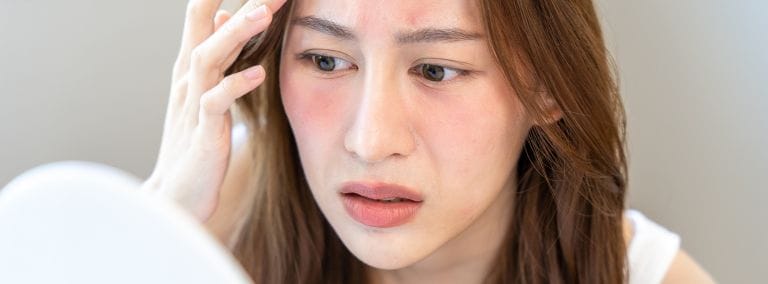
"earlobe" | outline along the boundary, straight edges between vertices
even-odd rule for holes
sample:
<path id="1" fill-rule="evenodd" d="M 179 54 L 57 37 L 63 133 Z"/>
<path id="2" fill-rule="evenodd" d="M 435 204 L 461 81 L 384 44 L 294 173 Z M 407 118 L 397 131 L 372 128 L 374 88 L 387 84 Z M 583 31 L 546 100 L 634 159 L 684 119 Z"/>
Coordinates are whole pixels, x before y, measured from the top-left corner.
<path id="1" fill-rule="evenodd" d="M 539 105 L 544 114 L 535 121 L 535 125 L 542 126 L 552 124 L 557 122 L 563 117 L 563 112 L 556 100 L 547 92 L 542 92 L 539 98 Z"/>

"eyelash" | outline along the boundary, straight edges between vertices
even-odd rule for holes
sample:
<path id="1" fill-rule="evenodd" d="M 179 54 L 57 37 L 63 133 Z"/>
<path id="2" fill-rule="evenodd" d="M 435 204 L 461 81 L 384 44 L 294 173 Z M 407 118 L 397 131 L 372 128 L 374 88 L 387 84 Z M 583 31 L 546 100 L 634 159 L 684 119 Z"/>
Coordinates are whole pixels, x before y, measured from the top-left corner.
<path id="1" fill-rule="evenodd" d="M 464 77 L 468 77 L 472 75 L 472 71 L 462 69 L 454 68 L 436 64 L 421 63 L 409 69 L 409 74 L 417 76 L 427 84 L 436 85 L 451 83 L 456 80 Z M 343 59 L 333 56 L 308 52 L 304 52 L 296 55 L 298 59 L 312 65 L 313 70 L 324 75 L 330 75 L 338 70 L 328 71 L 322 70 L 317 67 L 316 60 L 321 57 L 329 58 L 334 60 L 334 62 L 343 61 L 352 66 L 351 70 L 357 70 L 357 66 Z M 444 71 L 454 73 L 454 78 L 446 80 L 434 81 L 424 78 L 421 69 L 425 66 L 438 67 L 443 69 Z"/>

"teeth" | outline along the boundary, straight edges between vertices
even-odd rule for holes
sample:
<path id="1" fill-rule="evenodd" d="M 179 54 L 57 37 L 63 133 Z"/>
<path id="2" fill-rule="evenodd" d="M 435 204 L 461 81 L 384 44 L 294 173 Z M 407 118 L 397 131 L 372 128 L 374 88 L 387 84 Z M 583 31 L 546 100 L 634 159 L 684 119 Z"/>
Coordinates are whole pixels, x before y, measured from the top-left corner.
<path id="1" fill-rule="evenodd" d="M 383 199 L 380 201 L 387 202 L 399 202 L 403 200 L 400 198 L 389 198 L 387 199 Z"/>

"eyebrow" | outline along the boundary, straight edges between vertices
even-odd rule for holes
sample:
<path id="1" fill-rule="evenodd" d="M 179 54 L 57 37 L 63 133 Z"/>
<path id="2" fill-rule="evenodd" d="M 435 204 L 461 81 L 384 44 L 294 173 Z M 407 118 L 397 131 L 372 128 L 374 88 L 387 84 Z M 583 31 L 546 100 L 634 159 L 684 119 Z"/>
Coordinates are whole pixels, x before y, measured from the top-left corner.
<path id="1" fill-rule="evenodd" d="M 317 17 L 313 16 L 308 16 L 299 18 L 293 20 L 293 24 L 303 26 L 313 30 L 333 36 L 342 39 L 348 40 L 352 40 L 356 39 L 355 35 L 350 29 L 336 23 L 332 21 Z"/>
<path id="2" fill-rule="evenodd" d="M 428 43 L 435 42 L 451 42 L 471 40 L 478 40 L 483 38 L 482 34 L 455 28 L 425 28 L 414 31 L 396 34 L 395 39 L 398 44 Z M 356 40 L 357 38 L 350 28 L 344 26 L 327 19 L 311 16 L 307 16 L 293 19 L 292 24 L 302 26 L 344 40 Z"/>

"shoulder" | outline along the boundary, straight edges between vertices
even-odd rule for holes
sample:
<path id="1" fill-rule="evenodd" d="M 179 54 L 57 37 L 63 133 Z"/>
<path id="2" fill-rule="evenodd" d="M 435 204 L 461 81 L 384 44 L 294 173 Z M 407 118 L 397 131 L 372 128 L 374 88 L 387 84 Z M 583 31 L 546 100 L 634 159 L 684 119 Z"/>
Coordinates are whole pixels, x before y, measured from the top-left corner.
<path id="1" fill-rule="evenodd" d="M 685 251 L 680 248 L 680 236 L 657 224 L 636 210 L 627 210 L 624 215 L 623 229 L 628 252 L 628 257 L 630 269 L 630 284 L 637 283 L 715 283 L 710 275 L 695 262 Z"/>
<path id="2" fill-rule="evenodd" d="M 679 249 L 671 265 L 668 270 L 662 283 L 666 284 L 683 283 L 715 283 L 712 277 L 694 260 L 683 250 Z"/>

